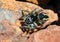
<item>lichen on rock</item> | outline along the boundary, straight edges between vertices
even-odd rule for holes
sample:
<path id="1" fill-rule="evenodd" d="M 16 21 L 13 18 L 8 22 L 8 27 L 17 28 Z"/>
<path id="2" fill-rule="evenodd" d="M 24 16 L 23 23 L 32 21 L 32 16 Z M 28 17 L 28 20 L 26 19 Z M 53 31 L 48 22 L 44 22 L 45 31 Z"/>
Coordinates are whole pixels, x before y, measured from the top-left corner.
<path id="1" fill-rule="evenodd" d="M 18 15 L 16 18 L 14 14 L 17 14 L 13 12 L 15 11 L 13 11 L 6 9 L 0 8 L 0 22 L 1 22 L 6 19 L 7 20 L 11 22 L 11 23 L 15 23 L 15 20 L 16 22 Z"/>

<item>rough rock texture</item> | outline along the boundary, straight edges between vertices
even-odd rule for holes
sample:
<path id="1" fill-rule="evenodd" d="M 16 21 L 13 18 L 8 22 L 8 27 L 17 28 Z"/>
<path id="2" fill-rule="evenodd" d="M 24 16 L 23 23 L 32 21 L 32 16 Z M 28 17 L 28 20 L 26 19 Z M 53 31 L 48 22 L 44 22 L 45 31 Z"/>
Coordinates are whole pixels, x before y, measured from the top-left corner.
<path id="1" fill-rule="evenodd" d="M 38 0 L 25 0 L 31 2 L 32 2 L 36 4 L 38 4 Z"/>
<path id="2" fill-rule="evenodd" d="M 25 0 L 36 4 L 38 4 L 38 0 Z"/>
<path id="3" fill-rule="evenodd" d="M 46 28 L 48 29 L 41 30 L 31 35 L 31 37 L 26 41 L 29 42 L 60 42 L 60 26 L 52 25 L 51 25 Z"/>
<path id="4" fill-rule="evenodd" d="M 21 37 L 22 32 L 20 28 L 19 28 L 21 25 L 19 20 L 18 20 L 21 16 L 21 11 L 19 10 L 23 9 L 21 10 L 26 10 L 30 11 L 30 12 L 36 8 L 38 9 L 36 10 L 43 9 L 45 13 L 46 12 L 47 12 L 49 17 L 49 20 L 42 26 L 45 27 L 47 25 L 52 23 L 53 22 L 58 20 L 58 17 L 56 13 L 55 13 L 51 10 L 45 10 L 42 8 L 36 5 L 26 2 L 20 2 L 13 0 L 0 0 L 0 42 L 24 42 L 28 39 L 25 37 Z M 47 31 L 47 30 L 46 29 L 46 31 Z M 43 33 L 42 32 L 42 34 L 43 34 Z M 36 35 L 37 35 L 37 34 L 36 33 Z M 44 35 L 43 36 L 44 38 Z"/>

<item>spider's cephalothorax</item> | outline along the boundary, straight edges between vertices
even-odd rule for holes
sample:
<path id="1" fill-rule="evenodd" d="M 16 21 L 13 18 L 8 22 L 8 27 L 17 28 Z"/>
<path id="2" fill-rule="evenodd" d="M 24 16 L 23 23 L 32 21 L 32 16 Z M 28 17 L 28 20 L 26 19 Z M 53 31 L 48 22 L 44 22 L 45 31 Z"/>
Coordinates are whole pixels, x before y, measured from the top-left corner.
<path id="1" fill-rule="evenodd" d="M 38 11 L 37 13 L 36 10 L 33 11 L 30 13 L 24 15 L 23 13 L 22 19 L 23 17 L 23 21 L 21 21 L 25 24 L 21 26 L 22 30 L 22 31 L 26 32 L 24 31 L 30 32 L 28 31 L 33 32 L 34 32 L 35 29 L 39 30 L 40 28 L 38 27 L 41 27 L 48 19 L 49 18 L 47 14 L 42 12 L 41 11 L 38 15 Z"/>

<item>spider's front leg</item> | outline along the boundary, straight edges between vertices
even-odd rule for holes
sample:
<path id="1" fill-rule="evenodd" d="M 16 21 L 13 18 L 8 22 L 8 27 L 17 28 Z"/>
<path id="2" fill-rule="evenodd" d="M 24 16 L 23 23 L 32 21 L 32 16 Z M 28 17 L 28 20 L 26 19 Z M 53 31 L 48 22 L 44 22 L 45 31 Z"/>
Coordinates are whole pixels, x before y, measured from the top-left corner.
<path id="1" fill-rule="evenodd" d="M 28 37 L 29 37 L 30 33 L 29 35 L 29 27 L 27 26 L 21 26 L 21 29 L 23 32 L 21 36 Z"/>

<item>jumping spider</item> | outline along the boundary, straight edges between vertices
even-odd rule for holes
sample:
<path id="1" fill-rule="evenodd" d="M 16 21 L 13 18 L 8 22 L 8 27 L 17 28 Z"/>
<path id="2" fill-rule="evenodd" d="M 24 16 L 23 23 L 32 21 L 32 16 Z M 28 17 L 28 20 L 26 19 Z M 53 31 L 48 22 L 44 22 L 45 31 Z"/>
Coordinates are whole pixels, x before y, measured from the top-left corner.
<path id="1" fill-rule="evenodd" d="M 40 30 L 42 25 L 49 19 L 48 15 L 46 13 L 42 12 L 44 10 L 40 11 L 40 12 L 39 14 L 36 10 L 38 9 L 35 9 L 35 10 L 31 12 L 25 11 L 29 13 L 27 14 L 25 14 L 23 13 L 24 9 L 22 12 L 22 20 L 23 26 L 22 24 L 21 28 L 24 33 L 25 31 L 30 34 L 30 33 L 34 33 L 32 32 Z"/>

